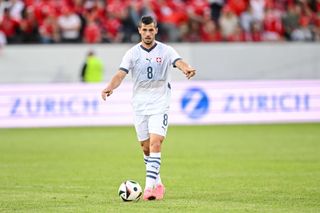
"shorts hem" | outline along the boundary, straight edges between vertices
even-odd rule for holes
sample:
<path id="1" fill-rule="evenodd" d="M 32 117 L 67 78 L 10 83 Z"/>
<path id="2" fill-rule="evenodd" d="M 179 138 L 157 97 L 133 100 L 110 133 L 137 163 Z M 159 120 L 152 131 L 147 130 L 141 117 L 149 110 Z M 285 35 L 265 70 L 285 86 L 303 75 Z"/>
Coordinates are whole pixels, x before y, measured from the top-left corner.
<path id="1" fill-rule="evenodd" d="M 141 139 L 138 137 L 138 141 L 141 142 L 142 142 L 149 139 L 151 137 L 147 137 L 144 139 L 145 138 Z"/>
<path id="2" fill-rule="evenodd" d="M 154 131 L 149 131 L 149 134 L 156 134 L 161 136 L 166 137 L 166 134 L 165 133 L 161 133 Z"/>

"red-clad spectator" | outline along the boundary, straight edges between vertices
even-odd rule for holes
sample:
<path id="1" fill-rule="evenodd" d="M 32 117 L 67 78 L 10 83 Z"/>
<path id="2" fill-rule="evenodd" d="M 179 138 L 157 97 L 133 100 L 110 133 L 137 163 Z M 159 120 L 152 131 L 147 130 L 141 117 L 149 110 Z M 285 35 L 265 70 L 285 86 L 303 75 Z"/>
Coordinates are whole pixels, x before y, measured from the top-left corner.
<path id="1" fill-rule="evenodd" d="M 96 11 L 98 19 L 100 19 L 100 20 L 104 18 L 105 18 L 106 14 L 106 6 L 104 2 L 102 1 L 98 1 L 96 5 Z"/>
<path id="2" fill-rule="evenodd" d="M 25 6 L 26 7 L 32 6 L 35 5 L 36 0 L 24 0 Z"/>
<path id="3" fill-rule="evenodd" d="M 248 5 L 248 0 L 229 0 L 228 3 L 229 6 L 234 13 L 238 16 L 242 15 L 240 14 L 242 13 L 247 9 Z"/>
<path id="4" fill-rule="evenodd" d="M 82 14 L 85 21 L 84 20 L 85 24 L 88 19 L 95 21 L 97 21 L 97 23 L 100 19 L 100 17 L 98 11 L 95 7 L 85 7 L 85 9 L 83 13 L 82 12 L 81 16 Z"/>
<path id="5" fill-rule="evenodd" d="M 275 8 L 275 5 L 274 0 L 265 0 L 265 8 Z"/>
<path id="6" fill-rule="evenodd" d="M 201 0 L 189 0 L 187 3 L 187 11 L 189 18 L 190 18 L 199 22 L 203 22 L 206 18 L 211 16 L 210 11 L 210 6 L 208 2 L 209 1 Z"/>
<path id="7" fill-rule="evenodd" d="M 211 19 L 206 19 L 205 22 L 202 27 L 201 32 L 201 41 L 206 42 L 215 42 L 222 41 L 222 38 L 219 30 L 216 23 Z"/>
<path id="8" fill-rule="evenodd" d="M 88 17 L 87 20 L 86 25 L 84 31 L 84 42 L 87 43 L 100 43 L 102 41 L 101 36 L 101 31 L 99 27 L 95 21 L 92 17 Z"/>
<path id="9" fill-rule="evenodd" d="M 188 18 L 185 12 L 185 4 L 183 1 L 179 0 L 174 1 L 172 0 L 159 0 L 153 2 L 153 6 L 155 14 L 157 15 L 157 19 L 158 23 L 168 23 L 177 26 L 182 23 L 186 21 Z"/>
<path id="10" fill-rule="evenodd" d="M 18 22 L 10 16 L 10 11 L 7 7 L 4 11 L 4 13 L 2 21 L 0 23 L 1 27 L 2 25 L 2 30 L 6 37 L 9 44 L 13 43 L 17 43 L 20 42 L 17 32 L 19 29 L 19 22 Z"/>
<path id="11" fill-rule="evenodd" d="M 65 0 L 66 1 L 65 5 L 67 6 L 69 5 L 72 9 L 73 7 L 73 11 L 78 14 L 80 15 L 81 14 L 83 15 L 85 13 L 85 9 L 83 4 L 83 0 L 73 0 L 70 2 L 69 2 Z"/>
<path id="12" fill-rule="evenodd" d="M 38 24 L 33 10 L 30 7 L 25 10 L 24 9 L 23 18 L 20 22 L 20 32 L 19 34 L 21 38 L 21 42 L 26 43 L 35 43 L 39 41 L 38 28 Z"/>
<path id="13" fill-rule="evenodd" d="M 184 5 L 182 1 L 172 1 L 160 0 L 154 3 L 154 10 L 158 20 L 159 24 L 159 30 L 163 41 L 174 42 L 178 42 L 181 38 L 181 33 L 179 27 L 182 23 L 186 22 L 187 16 L 186 18 L 186 14 L 184 10 Z"/>
<path id="14" fill-rule="evenodd" d="M 109 0 L 107 3 L 106 7 L 107 13 L 113 14 L 112 15 L 112 16 L 120 20 L 121 20 L 125 17 L 127 8 L 130 3 L 126 0 L 123 1 L 119 0 Z"/>
<path id="15" fill-rule="evenodd" d="M 39 24 L 40 25 L 41 25 L 43 21 L 47 16 L 52 14 L 53 12 L 53 15 L 57 16 L 56 12 L 55 7 L 52 1 L 48 0 L 39 0 L 41 1 L 36 1 L 35 5 L 29 6 L 34 8 L 34 12 L 36 17 Z"/>
<path id="16" fill-rule="evenodd" d="M 315 10 L 318 14 L 320 11 L 320 0 L 316 0 L 316 1 L 315 5 L 316 3 L 315 8 Z"/>
<path id="17" fill-rule="evenodd" d="M 292 0 L 268 0 L 272 2 L 270 3 L 266 3 L 268 4 L 272 5 L 270 6 L 276 9 L 282 11 L 280 12 L 285 13 L 285 10 L 286 12 L 288 6 L 293 4 L 294 1 Z"/>
<path id="18" fill-rule="evenodd" d="M 316 27 L 320 27 L 320 13 L 317 13 L 316 17 L 315 15 L 315 25 Z"/>
<path id="19" fill-rule="evenodd" d="M 44 44 L 52 43 L 56 43 L 60 41 L 59 31 L 56 18 L 53 14 L 49 14 L 44 20 L 40 26 L 39 29 L 40 39 L 41 43 L 46 43 Z"/>
<path id="20" fill-rule="evenodd" d="M 305 0 L 300 0 L 299 3 L 300 7 L 301 5 L 302 10 L 302 14 L 306 16 L 310 16 L 311 17 L 313 12 L 309 4 L 309 1 Z"/>
<path id="21" fill-rule="evenodd" d="M 102 32 L 103 41 L 108 42 L 121 42 L 123 38 L 123 34 L 121 31 L 122 25 L 119 19 L 116 18 L 111 15 L 113 14 L 109 14 L 108 13 L 107 18 L 103 19 L 102 24 L 102 28 L 103 34 Z"/>
<path id="22" fill-rule="evenodd" d="M 270 8 L 266 8 L 265 14 L 263 22 L 264 31 L 264 40 L 269 41 L 277 41 L 282 40 L 284 32 L 283 26 L 282 23 L 282 16 L 281 11 L 273 8 L 268 7 Z"/>

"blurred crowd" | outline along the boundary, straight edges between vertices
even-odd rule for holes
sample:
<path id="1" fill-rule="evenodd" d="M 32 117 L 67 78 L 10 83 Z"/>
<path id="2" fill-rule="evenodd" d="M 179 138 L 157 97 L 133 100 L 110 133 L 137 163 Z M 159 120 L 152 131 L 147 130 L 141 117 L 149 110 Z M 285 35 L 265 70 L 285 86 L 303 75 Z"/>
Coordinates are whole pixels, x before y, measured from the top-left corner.
<path id="1" fill-rule="evenodd" d="M 0 0 L 0 40 L 4 43 L 14 44 L 35 43 L 105 43 L 136 42 L 140 40 L 137 33 L 138 21 L 142 15 L 151 15 L 157 18 L 159 30 L 158 39 L 167 42 L 218 42 L 222 41 L 237 42 L 284 41 L 320 41 L 320 0 L 184 0 L 122 0 Z"/>

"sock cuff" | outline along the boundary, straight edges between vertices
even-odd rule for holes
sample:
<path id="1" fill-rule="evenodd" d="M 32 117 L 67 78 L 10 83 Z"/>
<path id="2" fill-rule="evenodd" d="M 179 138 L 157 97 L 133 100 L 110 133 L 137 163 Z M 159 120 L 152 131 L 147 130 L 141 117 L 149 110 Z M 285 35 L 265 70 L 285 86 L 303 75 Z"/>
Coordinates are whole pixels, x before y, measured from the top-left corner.
<path id="1" fill-rule="evenodd" d="M 150 153 L 150 157 L 154 157 L 161 158 L 161 152 L 156 153 L 154 152 L 152 153 Z"/>

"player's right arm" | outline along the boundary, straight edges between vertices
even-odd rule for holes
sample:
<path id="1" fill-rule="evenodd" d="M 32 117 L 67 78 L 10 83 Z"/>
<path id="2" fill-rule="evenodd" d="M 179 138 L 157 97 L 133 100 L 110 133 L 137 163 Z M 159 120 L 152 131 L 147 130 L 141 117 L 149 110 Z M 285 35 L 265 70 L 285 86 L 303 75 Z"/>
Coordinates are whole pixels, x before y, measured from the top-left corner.
<path id="1" fill-rule="evenodd" d="M 110 96 L 113 92 L 113 90 L 117 88 L 121 83 L 125 77 L 127 73 L 124 71 L 120 69 L 119 69 L 115 75 L 114 75 L 109 83 L 105 89 L 103 89 L 101 95 L 103 100 L 106 100 L 106 97 Z"/>

